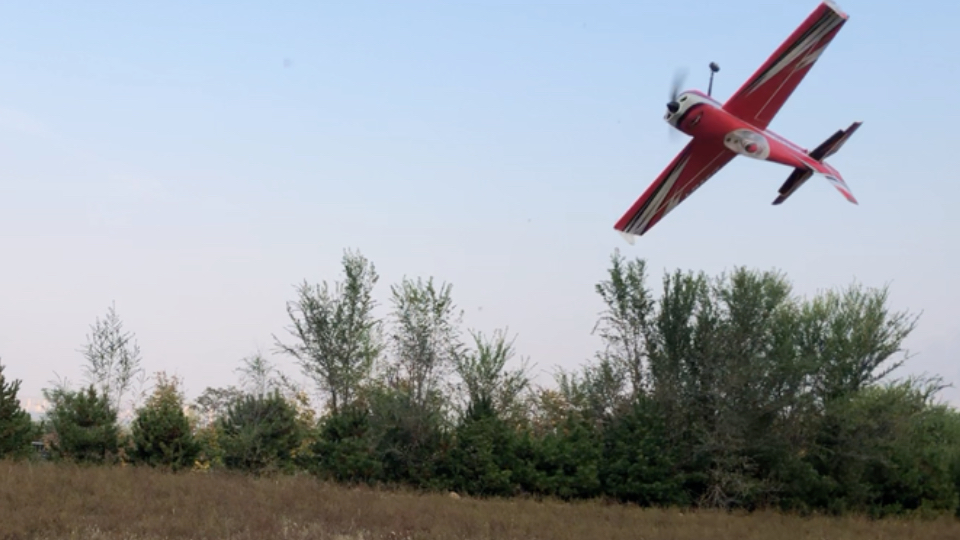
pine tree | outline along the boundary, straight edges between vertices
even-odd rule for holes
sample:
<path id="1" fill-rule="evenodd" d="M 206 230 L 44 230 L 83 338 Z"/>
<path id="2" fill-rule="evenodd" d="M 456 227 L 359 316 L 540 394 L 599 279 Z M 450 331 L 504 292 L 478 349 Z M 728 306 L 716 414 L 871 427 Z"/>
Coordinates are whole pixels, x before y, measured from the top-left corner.
<path id="1" fill-rule="evenodd" d="M 100 463 L 116 461 L 118 455 L 120 435 L 116 410 L 112 408 L 108 395 L 97 391 L 92 384 L 86 388 L 76 391 L 60 388 L 44 392 L 52 404 L 48 416 L 55 439 L 52 449 L 54 458 L 69 459 L 83 463 Z"/>
<path id="2" fill-rule="evenodd" d="M 3 374 L 4 366 L 0 362 L 0 458 L 8 456 L 22 456 L 28 454 L 32 437 L 34 431 L 33 424 L 28 413 L 21 408 L 18 396 L 21 380 L 15 380 L 8 382 Z"/>
<path id="3" fill-rule="evenodd" d="M 198 455 L 200 448 L 192 433 L 190 423 L 183 410 L 183 398 L 179 390 L 177 378 L 169 379 L 162 373 L 158 373 L 156 388 L 143 407 L 138 410 L 132 428 L 134 447 L 132 456 L 135 462 L 154 466 L 169 467 L 174 470 L 190 467 Z"/>
<path id="4" fill-rule="evenodd" d="M 293 468 L 293 454 L 299 446 L 303 435 L 297 420 L 297 410 L 275 389 L 272 393 L 261 395 L 245 395 L 229 406 L 226 413 L 217 423 L 220 440 L 223 448 L 223 461 L 228 468 L 257 473 L 280 470 L 284 472 Z"/>

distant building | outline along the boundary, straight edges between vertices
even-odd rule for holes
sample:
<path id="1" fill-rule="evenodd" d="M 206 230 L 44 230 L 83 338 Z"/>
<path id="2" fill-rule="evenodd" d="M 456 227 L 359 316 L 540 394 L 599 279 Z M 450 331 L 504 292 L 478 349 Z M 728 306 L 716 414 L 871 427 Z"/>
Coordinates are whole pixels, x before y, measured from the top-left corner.
<path id="1" fill-rule="evenodd" d="M 25 396 L 20 398 L 21 407 L 35 420 L 39 420 L 47 410 L 49 403 L 46 399 L 34 396 Z"/>

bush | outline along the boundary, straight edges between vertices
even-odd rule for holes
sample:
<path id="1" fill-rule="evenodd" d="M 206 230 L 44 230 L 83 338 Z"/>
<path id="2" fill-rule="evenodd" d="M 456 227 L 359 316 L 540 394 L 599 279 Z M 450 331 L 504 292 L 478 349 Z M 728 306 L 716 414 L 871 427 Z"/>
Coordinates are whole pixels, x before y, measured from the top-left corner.
<path id="1" fill-rule="evenodd" d="M 272 393 L 262 396 L 244 395 L 228 407 L 226 414 L 218 420 L 219 442 L 221 446 L 223 462 L 226 467 L 249 472 L 260 473 L 273 470 L 290 471 L 294 466 L 293 454 L 300 445 L 303 434 L 297 419 L 297 412 L 293 405 L 283 398 L 275 389 Z"/>
<path id="2" fill-rule="evenodd" d="M 132 427 L 133 450 L 131 456 L 134 462 L 154 466 L 167 467 L 173 470 L 191 467 L 200 452 L 200 445 L 195 439 L 188 419 L 183 410 L 184 401 L 176 379 L 168 379 L 160 372 L 157 376 L 157 384 L 153 393 L 142 408 L 138 411 Z"/>
<path id="3" fill-rule="evenodd" d="M 48 414 L 49 425 L 53 435 L 51 454 L 55 459 L 67 459 L 80 463 L 108 463 L 117 461 L 119 446 L 119 427 L 117 423 L 117 412 L 113 409 L 107 396 L 97 392 L 91 384 L 86 389 L 75 391 L 60 389 L 45 393 L 52 405 Z"/>
<path id="4" fill-rule="evenodd" d="M 7 457 L 23 457 L 29 455 L 32 441 L 36 431 L 28 413 L 22 409 L 17 395 L 21 384 L 20 379 L 7 382 L 3 373 L 4 367 L 0 362 L 0 459 Z"/>

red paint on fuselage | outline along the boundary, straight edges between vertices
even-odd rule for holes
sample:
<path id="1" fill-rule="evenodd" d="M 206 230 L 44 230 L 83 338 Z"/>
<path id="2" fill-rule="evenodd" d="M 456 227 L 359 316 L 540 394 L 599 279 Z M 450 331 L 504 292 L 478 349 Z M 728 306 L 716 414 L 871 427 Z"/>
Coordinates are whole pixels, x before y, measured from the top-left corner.
<path id="1" fill-rule="evenodd" d="M 693 137 L 717 138 L 721 140 L 726 134 L 738 129 L 750 129 L 757 132 L 761 131 L 720 108 L 709 103 L 698 103 L 691 106 L 684 114 L 677 127 L 681 131 Z"/>
<path id="2" fill-rule="evenodd" d="M 677 127 L 683 133 L 696 138 L 715 139 L 721 144 L 726 136 L 732 132 L 744 129 L 760 134 L 766 139 L 770 150 L 765 160 L 794 167 L 809 168 L 825 174 L 837 174 L 831 166 L 821 163 L 810 157 L 800 147 L 778 135 L 757 127 L 725 110 L 712 102 L 697 103 L 686 110 Z M 690 92 L 706 97 L 701 92 Z"/>

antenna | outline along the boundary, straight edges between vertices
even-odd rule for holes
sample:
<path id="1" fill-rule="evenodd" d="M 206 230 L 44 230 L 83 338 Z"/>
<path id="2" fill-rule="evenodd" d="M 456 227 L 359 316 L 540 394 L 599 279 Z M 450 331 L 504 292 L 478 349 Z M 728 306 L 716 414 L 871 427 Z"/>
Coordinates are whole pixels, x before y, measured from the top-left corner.
<path id="1" fill-rule="evenodd" d="M 712 96 L 712 86 L 713 82 L 714 74 L 720 70 L 719 66 L 714 62 L 712 62 L 708 65 L 711 71 L 708 90 L 708 96 Z"/>

